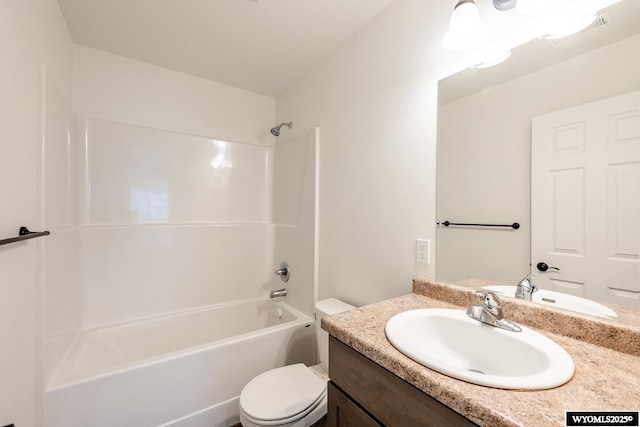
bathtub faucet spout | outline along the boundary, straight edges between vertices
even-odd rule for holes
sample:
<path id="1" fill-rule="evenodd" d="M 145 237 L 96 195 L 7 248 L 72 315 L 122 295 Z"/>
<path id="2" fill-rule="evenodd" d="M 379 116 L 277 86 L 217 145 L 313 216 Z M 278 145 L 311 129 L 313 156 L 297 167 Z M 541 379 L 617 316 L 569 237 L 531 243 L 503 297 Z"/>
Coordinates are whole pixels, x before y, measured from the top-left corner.
<path id="1" fill-rule="evenodd" d="M 287 291 L 284 287 L 283 289 L 275 290 L 271 290 L 270 294 L 270 298 L 283 297 L 287 295 Z"/>

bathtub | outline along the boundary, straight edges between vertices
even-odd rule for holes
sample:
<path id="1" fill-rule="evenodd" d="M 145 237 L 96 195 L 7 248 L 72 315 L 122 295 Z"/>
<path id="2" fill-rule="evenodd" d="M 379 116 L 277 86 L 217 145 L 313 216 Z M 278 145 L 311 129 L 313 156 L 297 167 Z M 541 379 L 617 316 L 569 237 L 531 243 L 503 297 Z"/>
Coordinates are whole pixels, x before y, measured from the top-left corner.
<path id="1" fill-rule="evenodd" d="M 266 299 L 252 299 L 227 303 L 196 310 L 84 331 L 79 335 L 47 387 L 45 395 L 47 427 L 98 427 L 102 426 L 141 427 L 149 426 L 194 427 L 229 426 L 239 421 L 238 398 L 243 386 L 258 374 L 272 368 L 300 362 L 313 365 L 315 359 L 315 334 L 312 318 L 282 303 Z"/>

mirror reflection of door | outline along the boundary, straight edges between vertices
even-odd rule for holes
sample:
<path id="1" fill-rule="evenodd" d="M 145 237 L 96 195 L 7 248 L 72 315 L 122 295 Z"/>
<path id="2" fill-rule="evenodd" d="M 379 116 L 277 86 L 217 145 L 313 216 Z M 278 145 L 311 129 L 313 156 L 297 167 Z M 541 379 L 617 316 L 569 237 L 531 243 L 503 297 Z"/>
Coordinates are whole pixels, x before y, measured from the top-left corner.
<path id="1" fill-rule="evenodd" d="M 640 307 L 640 91 L 536 117 L 532 119 L 532 229 L 531 272 L 536 275 L 536 283 L 541 287 L 591 299 L 636 307 Z M 558 269 L 538 269 L 541 262 Z"/>

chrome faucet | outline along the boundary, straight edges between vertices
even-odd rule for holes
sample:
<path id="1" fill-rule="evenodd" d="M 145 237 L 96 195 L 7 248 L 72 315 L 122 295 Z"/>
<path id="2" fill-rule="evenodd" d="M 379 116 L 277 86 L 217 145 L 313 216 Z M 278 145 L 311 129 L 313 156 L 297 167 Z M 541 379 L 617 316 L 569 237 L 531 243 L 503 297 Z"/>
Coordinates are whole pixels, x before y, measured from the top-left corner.
<path id="1" fill-rule="evenodd" d="M 521 332 L 522 330 L 518 325 L 505 319 L 502 310 L 499 299 L 496 294 L 490 291 L 482 290 L 476 292 L 476 296 L 481 297 L 482 304 L 477 304 L 469 307 L 466 313 L 470 318 L 506 330 L 516 332 Z"/>
<path id="2" fill-rule="evenodd" d="M 280 268 L 275 271 L 275 275 L 280 277 L 284 282 L 288 282 L 290 275 L 290 269 L 287 263 L 288 262 L 281 262 L 281 263 L 279 267 Z"/>
<path id="3" fill-rule="evenodd" d="M 515 298 L 530 301 L 532 300 L 532 294 L 538 291 L 538 288 L 533 284 L 532 279 L 536 276 L 530 274 L 518 282 L 516 286 Z"/>
<path id="4" fill-rule="evenodd" d="M 270 298 L 283 297 L 287 295 L 287 291 L 286 288 L 282 288 L 284 289 L 274 290 L 276 291 L 272 290 L 270 292 Z"/>

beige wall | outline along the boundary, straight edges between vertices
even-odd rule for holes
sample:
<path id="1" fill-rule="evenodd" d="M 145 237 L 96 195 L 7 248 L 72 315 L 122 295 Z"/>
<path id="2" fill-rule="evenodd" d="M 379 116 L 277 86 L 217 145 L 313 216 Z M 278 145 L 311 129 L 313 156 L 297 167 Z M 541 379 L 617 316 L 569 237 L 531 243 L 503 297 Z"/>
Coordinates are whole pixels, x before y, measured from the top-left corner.
<path id="1" fill-rule="evenodd" d="M 438 229 L 438 280 L 455 281 L 473 277 L 489 279 L 513 284 L 529 272 L 530 254 L 530 139 L 532 117 L 640 89 L 640 56 L 629 53 L 640 51 L 640 36 L 635 36 L 611 45 L 563 62 L 480 93 L 469 96 L 442 106 L 439 111 L 438 176 L 438 218 L 468 222 L 511 223 L 517 221 L 523 227 L 517 231 L 465 229 Z"/>
<path id="2" fill-rule="evenodd" d="M 278 98 L 278 121 L 293 120 L 295 133 L 318 125 L 321 131 L 320 174 L 319 298 L 337 297 L 354 304 L 365 304 L 410 292 L 412 275 L 435 277 L 434 257 L 430 266 L 415 263 L 416 238 L 435 239 L 435 179 L 437 79 L 446 73 L 445 64 L 452 65 L 452 58 L 443 53 L 440 44 L 451 8 L 447 2 L 396 0 L 304 78 Z"/>
<path id="3" fill-rule="evenodd" d="M 19 227 L 25 225 L 35 229 L 43 225 L 43 214 L 39 210 L 41 203 L 38 199 L 39 148 L 38 101 L 38 63 L 45 63 L 50 80 L 56 83 L 60 92 L 69 99 L 71 95 L 71 68 L 72 46 L 64 21 L 55 0 L 32 0 L 28 1 L 3 1 L 0 5 L 0 49 L 3 53 L 3 65 L 0 69 L 0 118 L 0 234 L 2 238 L 16 235 Z M 42 317 L 44 293 L 42 287 L 44 271 L 42 256 L 43 240 L 32 240 L 28 242 L 0 247 L 0 340 L 2 347 L 0 354 L 0 425 L 32 426 L 41 419 L 43 374 L 41 368 L 43 333 Z"/>

